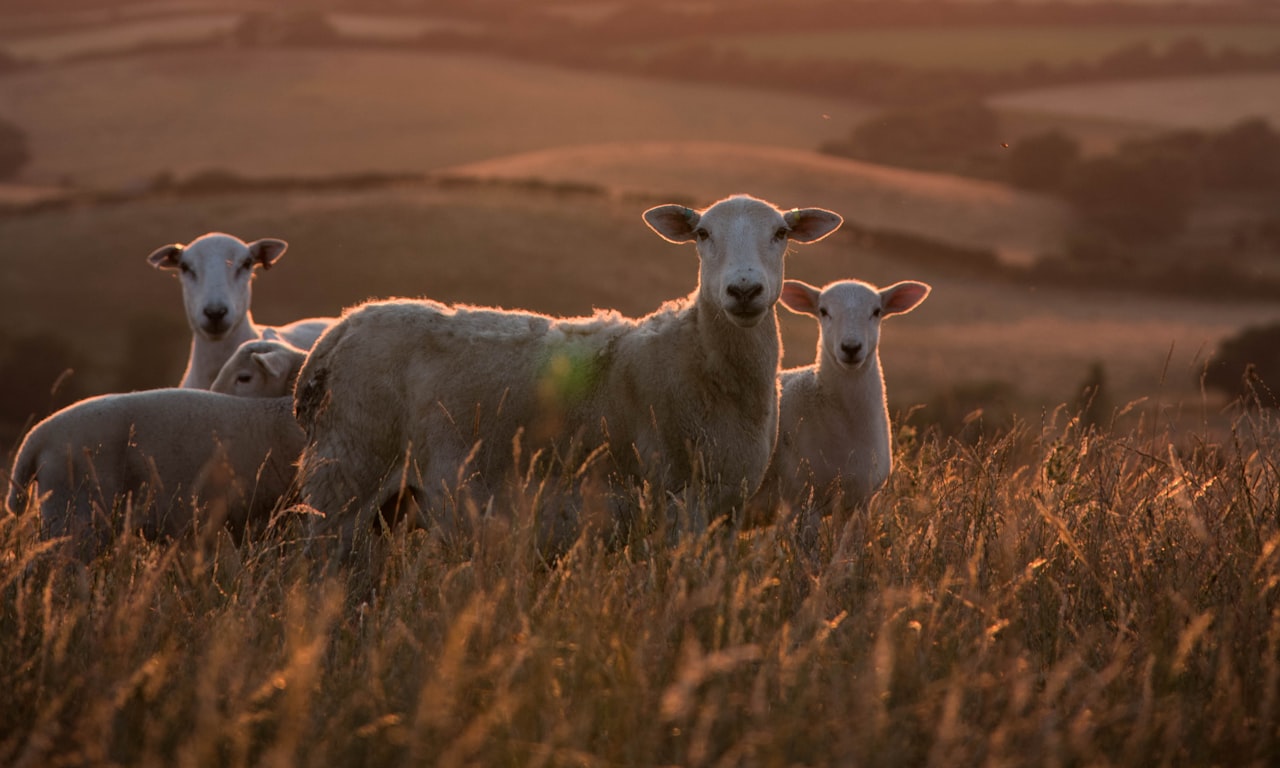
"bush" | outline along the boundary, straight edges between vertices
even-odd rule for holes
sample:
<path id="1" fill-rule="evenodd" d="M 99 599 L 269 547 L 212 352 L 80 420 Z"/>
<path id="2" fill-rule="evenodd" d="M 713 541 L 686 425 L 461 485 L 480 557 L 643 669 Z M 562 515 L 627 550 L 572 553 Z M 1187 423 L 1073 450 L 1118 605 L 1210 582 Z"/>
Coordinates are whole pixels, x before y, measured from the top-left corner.
<path id="1" fill-rule="evenodd" d="M 854 128 L 847 141 L 829 143 L 823 146 L 822 151 L 870 161 L 910 167 L 953 167 L 975 154 L 987 151 L 997 143 L 998 119 L 991 109 L 975 98 L 940 103 L 924 107 L 891 111 L 867 121 Z"/>
<path id="2" fill-rule="evenodd" d="M 1244 397 L 1263 405 L 1274 406 L 1278 404 L 1276 393 L 1280 391 L 1280 332 L 1280 323 L 1270 325 L 1249 327 L 1223 341 L 1204 371 L 1203 385 L 1234 397 Z"/>

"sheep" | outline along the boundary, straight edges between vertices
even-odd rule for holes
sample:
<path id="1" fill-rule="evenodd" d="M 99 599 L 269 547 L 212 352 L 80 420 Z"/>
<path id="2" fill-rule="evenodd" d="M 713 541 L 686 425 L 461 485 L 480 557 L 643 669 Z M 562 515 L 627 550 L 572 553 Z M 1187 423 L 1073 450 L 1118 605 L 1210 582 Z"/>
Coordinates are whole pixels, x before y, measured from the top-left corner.
<path id="1" fill-rule="evenodd" d="M 784 281 L 780 302 L 791 311 L 816 317 L 820 330 L 815 363 L 781 372 L 780 426 L 777 447 L 762 485 L 749 504 L 750 526 L 760 524 L 774 514 L 781 502 L 800 513 L 803 534 L 813 541 L 819 517 L 864 507 L 887 480 L 892 468 L 889 416 L 879 355 L 880 326 L 885 317 L 911 311 L 927 297 L 932 287 L 922 282 L 902 281 L 882 289 L 857 280 L 836 281 L 820 289 L 797 280 Z"/>
<path id="2" fill-rule="evenodd" d="M 449 508 L 460 478 L 477 478 L 480 505 L 494 499 L 498 483 L 516 469 L 516 440 L 525 456 L 548 456 L 573 472 L 587 456 L 603 460 L 611 483 L 640 480 L 661 493 L 702 493 L 687 506 L 694 527 L 742 502 L 761 481 L 777 436 L 780 342 L 775 307 L 781 288 L 784 257 L 790 242 L 811 243 L 826 237 L 843 223 L 839 214 L 818 208 L 782 210 L 763 200 L 738 194 L 698 211 L 675 203 L 651 208 L 642 217 L 668 243 L 695 243 L 700 262 L 697 289 L 637 320 L 606 310 L 582 318 L 555 318 L 535 313 L 413 300 L 372 301 L 349 311 L 318 343 L 304 364 L 295 393 L 295 413 L 308 438 L 298 466 L 302 503 L 320 513 L 316 532 L 338 538 L 338 552 L 349 553 L 353 538 L 370 528 L 378 513 L 405 500 L 433 516 Z"/>
<path id="3" fill-rule="evenodd" d="M 266 326 L 259 326 L 253 320 L 250 309 L 252 278 L 258 265 L 267 270 L 286 252 L 287 242 L 267 237 L 247 243 L 228 234 L 213 232 L 201 236 L 186 245 L 176 243 L 159 247 L 148 256 L 149 263 L 157 269 L 176 270 L 181 283 L 187 320 L 193 334 L 187 367 L 179 387 L 209 389 L 222 366 L 242 343 L 263 337 Z M 307 351 L 324 331 L 335 322 L 335 318 L 310 318 L 274 329 L 280 339 Z"/>
<path id="4" fill-rule="evenodd" d="M 210 391 L 244 397 L 272 397 L 291 396 L 297 376 L 307 353 L 282 340 L 265 338 L 248 341 L 242 344 L 224 365 L 210 387 Z"/>
<path id="5" fill-rule="evenodd" d="M 126 528 L 141 529 L 146 537 L 178 536 L 194 529 L 206 536 L 225 522 L 237 537 L 249 523 L 264 523 L 295 477 L 294 463 L 305 439 L 292 414 L 292 398 L 243 398 L 197 390 L 170 388 L 89 398 L 62 409 L 38 423 L 25 436 L 13 464 L 6 503 L 10 514 L 19 514 L 34 504 L 39 511 L 43 538 L 68 536 L 70 551 L 87 561 L 102 550 L 114 533 Z M 131 519 L 120 520 L 121 509 L 130 509 Z"/>

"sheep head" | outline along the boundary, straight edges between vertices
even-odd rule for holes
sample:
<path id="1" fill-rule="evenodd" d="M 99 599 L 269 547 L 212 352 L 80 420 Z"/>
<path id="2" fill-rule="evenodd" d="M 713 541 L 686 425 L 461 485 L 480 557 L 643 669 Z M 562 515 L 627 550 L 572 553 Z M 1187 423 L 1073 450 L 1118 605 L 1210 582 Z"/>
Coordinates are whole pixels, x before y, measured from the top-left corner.
<path id="1" fill-rule="evenodd" d="M 755 327 L 773 308 L 781 293 L 784 257 L 790 242 L 808 243 L 820 240 L 841 226 L 842 218 L 836 213 L 818 208 L 782 210 L 770 203 L 747 195 L 738 195 L 720 201 L 701 211 L 674 204 L 658 206 L 645 212 L 645 222 L 663 238 L 674 243 L 695 243 L 700 257 L 699 299 L 718 309 L 739 327 Z"/>

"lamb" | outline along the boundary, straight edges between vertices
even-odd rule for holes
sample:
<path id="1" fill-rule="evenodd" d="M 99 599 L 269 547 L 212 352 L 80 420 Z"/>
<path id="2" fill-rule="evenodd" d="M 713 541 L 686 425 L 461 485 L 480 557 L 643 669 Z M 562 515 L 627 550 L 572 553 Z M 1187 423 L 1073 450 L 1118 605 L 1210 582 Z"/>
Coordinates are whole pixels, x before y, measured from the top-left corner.
<path id="1" fill-rule="evenodd" d="M 884 484 L 892 469 L 889 417 L 879 356 L 880 329 L 883 318 L 911 311 L 927 297 L 932 287 L 921 282 L 903 281 L 881 289 L 857 280 L 836 281 L 820 289 L 796 280 L 786 280 L 779 300 L 791 311 L 812 315 L 819 320 L 820 331 L 815 364 L 781 371 L 780 429 L 777 447 L 766 476 L 750 505 L 751 524 L 759 524 L 776 512 L 781 502 L 800 512 L 809 537 L 815 536 L 818 517 L 864 507 Z"/>
<path id="2" fill-rule="evenodd" d="M 222 367 L 239 346 L 246 341 L 262 338 L 267 326 L 259 326 L 253 320 L 250 309 L 252 279 L 258 266 L 268 270 L 284 253 L 288 244 L 280 239 L 266 238 L 246 243 L 233 236 L 217 232 L 205 234 L 186 245 L 170 244 L 157 249 L 149 255 L 148 262 L 157 269 L 176 270 L 182 286 L 184 306 L 193 337 L 187 367 L 180 384 L 182 388 L 208 389 Z M 335 322 L 335 318 L 309 318 L 274 329 L 280 338 L 298 348 L 308 351 L 322 333 Z"/>
<path id="3" fill-rule="evenodd" d="M 843 223 L 840 215 L 818 208 L 780 210 L 769 202 L 739 194 L 699 211 L 674 203 L 646 210 L 643 220 L 669 243 L 695 243 L 700 260 L 697 289 L 637 320 L 606 310 L 584 318 L 555 318 L 535 313 L 404 300 L 369 302 L 350 311 L 322 338 L 302 368 L 295 395 L 296 414 L 308 437 L 298 468 L 302 501 L 322 515 L 317 533 L 337 536 L 340 552 L 349 552 L 353 538 L 369 530 L 377 515 L 407 500 L 447 527 L 444 511 L 456 504 L 461 478 L 474 480 L 479 505 L 493 500 L 499 482 L 528 469 L 517 465 L 513 444 L 519 439 L 523 457 L 549 457 L 572 473 L 589 456 L 602 461 L 611 485 L 644 480 L 659 493 L 702 495 L 688 501 L 689 519 L 694 527 L 741 504 L 760 482 L 776 441 L 780 341 L 775 311 L 788 244 L 820 241 Z"/>
<path id="4" fill-rule="evenodd" d="M 244 342 L 224 365 L 210 387 L 210 391 L 244 397 L 279 397 L 292 395 L 295 382 L 307 353 L 283 340 L 266 338 Z"/>
<path id="5" fill-rule="evenodd" d="M 23 439 L 12 469 L 6 504 L 11 514 L 19 514 L 34 504 L 39 511 L 43 538 L 69 536 L 68 547 L 86 561 L 102 550 L 113 535 L 126 527 L 140 529 L 147 537 L 178 536 L 195 529 L 204 536 L 226 524 L 237 537 L 249 523 L 266 523 L 276 504 L 291 486 L 304 437 L 292 414 L 292 398 L 243 398 L 203 391 L 174 388 L 98 396 L 68 406 L 35 425 Z M 132 518 L 120 519 L 128 507 Z"/>

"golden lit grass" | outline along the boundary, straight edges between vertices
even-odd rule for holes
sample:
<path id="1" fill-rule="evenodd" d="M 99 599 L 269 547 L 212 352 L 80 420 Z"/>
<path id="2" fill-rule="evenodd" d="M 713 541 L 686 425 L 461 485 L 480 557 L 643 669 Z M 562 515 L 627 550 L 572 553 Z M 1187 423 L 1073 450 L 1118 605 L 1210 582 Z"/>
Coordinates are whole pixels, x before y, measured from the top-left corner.
<path id="1" fill-rule="evenodd" d="M 59 65 L 0 77 L 0 101 L 6 116 L 30 136 L 32 159 L 23 177 L 36 182 L 67 178 L 82 186 L 118 187 L 170 172 L 182 176 L 212 168 L 259 176 L 323 176 L 339 173 L 424 171 L 524 151 L 602 141 L 709 139 L 809 148 L 842 135 L 866 110 L 846 101 L 719 85 L 667 82 L 562 69 L 481 56 L 406 52 L 205 49 Z"/>
<path id="2" fill-rule="evenodd" d="M 1057 411 L 1044 421 L 969 445 L 908 432 L 899 436 L 897 472 L 866 513 L 825 531 L 812 572 L 785 523 L 740 536 L 718 531 L 669 545 L 660 531 L 611 550 L 590 531 L 554 566 L 537 558 L 525 519 L 492 524 L 470 545 L 446 547 L 427 533 L 396 532 L 372 544 L 386 564 L 380 577 L 354 566 L 319 578 L 287 534 L 207 552 L 126 540 L 87 567 L 64 563 L 38 548 L 31 516 L 0 520 L 0 762 L 18 765 L 64 763 L 271 765 L 730 765 L 753 764 L 1112 765 L 1265 764 L 1280 746 L 1280 429 L 1268 413 L 1239 416 L 1226 441 L 1171 437 L 1143 416 L 1131 430 L 1086 430 Z"/>

